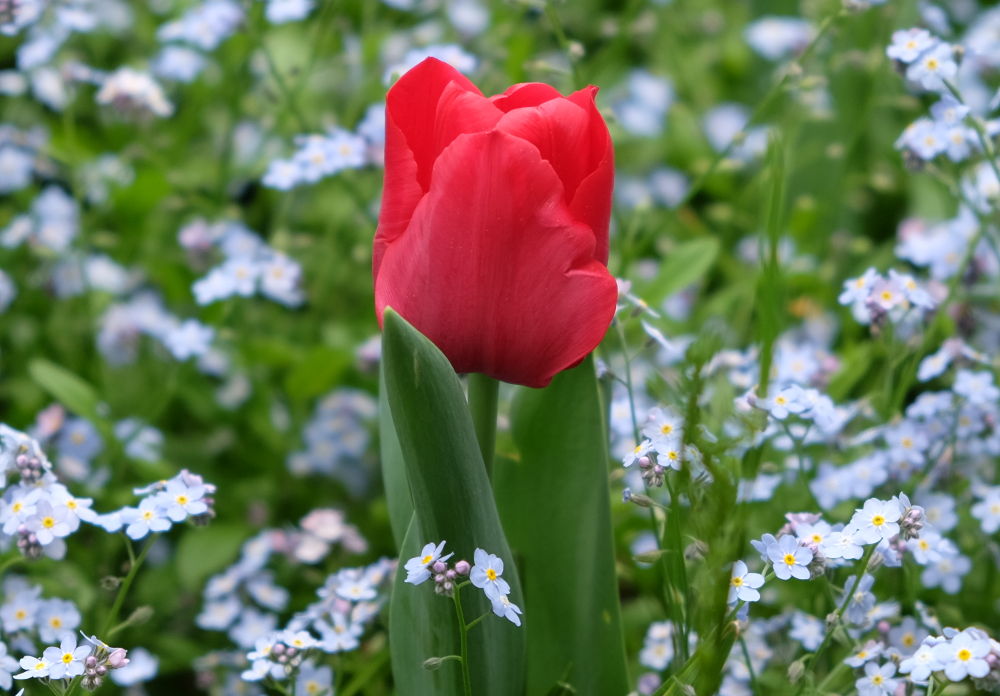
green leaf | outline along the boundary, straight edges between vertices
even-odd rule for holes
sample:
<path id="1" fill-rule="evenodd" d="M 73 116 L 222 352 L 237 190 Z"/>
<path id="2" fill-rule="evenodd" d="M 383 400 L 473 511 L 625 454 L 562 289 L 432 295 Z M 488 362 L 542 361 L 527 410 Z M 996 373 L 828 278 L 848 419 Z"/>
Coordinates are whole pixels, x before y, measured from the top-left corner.
<path id="1" fill-rule="evenodd" d="M 36 383 L 72 412 L 97 424 L 103 421 L 99 414 L 99 397 L 93 386 L 75 374 L 52 362 L 39 358 L 31 361 L 28 367 L 29 373 Z"/>
<path id="2" fill-rule="evenodd" d="M 398 548 L 403 546 L 404 538 L 410 524 L 413 513 L 413 505 L 406 476 L 405 464 L 393 421 L 386 392 L 384 361 L 380 367 L 379 394 L 379 448 L 382 473 L 392 533 Z M 418 547 L 413 555 L 420 551 Z"/>
<path id="3" fill-rule="evenodd" d="M 206 527 L 189 529 L 180 539 L 177 550 L 177 573 L 180 584 L 185 590 L 197 590 L 208 577 L 229 565 L 235 560 L 246 535 L 246 528 L 240 525 L 228 525 L 215 522 Z"/>
<path id="4" fill-rule="evenodd" d="M 415 513 L 400 556 L 403 560 L 416 554 L 424 543 L 447 541 L 446 551 L 455 552 L 455 559 L 471 559 L 477 547 L 499 556 L 505 563 L 504 579 L 511 583 L 511 602 L 524 606 L 517 570 L 500 521 L 460 381 L 445 356 L 433 344 L 391 309 L 384 314 L 383 355 L 386 393 L 404 461 Z M 451 660 L 433 672 L 423 668 L 424 659 L 459 653 L 452 602 L 435 594 L 431 586 L 406 586 L 398 573 L 390 608 L 390 646 L 397 693 L 413 696 L 444 696 L 461 693 L 460 664 Z M 523 693 L 525 629 L 490 614 L 469 632 L 469 663 L 475 696 L 514 696 Z M 469 585 L 461 594 L 467 622 L 491 610 L 483 592 Z M 534 619 L 525 616 L 525 627 Z"/>
<path id="5" fill-rule="evenodd" d="M 610 514 L 607 453 L 598 385 L 590 357 L 578 367 L 560 374 L 543 390 L 521 389 L 512 408 L 512 434 L 520 455 L 519 461 L 498 462 L 494 475 L 498 502 L 509 537 L 524 568 L 528 645 L 528 694 L 543 694 L 562 681 L 579 693 L 618 696 L 630 691 L 621 623 Z"/>
<path id="6" fill-rule="evenodd" d="M 651 305 L 658 306 L 662 301 L 700 279 L 712 266 L 720 250 L 720 243 L 714 236 L 696 239 L 680 244 L 668 254 L 662 263 L 657 277 L 640 290 L 640 296 Z"/>

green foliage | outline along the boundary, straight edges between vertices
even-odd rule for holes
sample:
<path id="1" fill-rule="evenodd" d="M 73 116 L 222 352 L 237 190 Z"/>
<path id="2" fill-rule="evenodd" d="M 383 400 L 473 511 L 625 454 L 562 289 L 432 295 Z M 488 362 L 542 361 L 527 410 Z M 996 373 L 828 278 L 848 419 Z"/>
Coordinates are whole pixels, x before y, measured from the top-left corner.
<path id="1" fill-rule="evenodd" d="M 423 544 L 445 540 L 456 557 L 470 559 L 476 548 L 483 548 L 504 560 L 504 577 L 510 584 L 515 604 L 523 597 L 516 567 L 498 515 L 461 384 L 447 359 L 438 349 L 397 314 L 387 309 L 384 316 L 383 352 L 386 393 L 404 461 L 415 513 L 399 556 L 404 559 L 417 555 Z M 421 667 L 424 660 L 458 653 L 454 621 L 448 617 L 452 605 L 427 586 L 414 587 L 404 583 L 405 575 L 399 572 L 394 586 L 390 611 L 390 646 L 397 689 L 406 694 L 461 694 L 458 664 L 450 663 L 432 672 Z M 466 617 L 474 618 L 490 611 L 490 616 L 470 630 L 469 661 L 475 694 L 503 696 L 523 690 L 524 631 L 492 615 L 486 596 L 471 586 L 461 595 Z"/>
<path id="2" fill-rule="evenodd" d="M 559 375 L 543 390 L 521 388 L 511 408 L 511 429 L 516 450 L 509 459 L 497 464 L 495 475 L 497 499 L 506 532 L 521 567 L 526 596 L 527 668 L 527 695 L 547 694 L 561 682 L 580 694 L 625 694 L 629 688 L 622 635 L 609 504 L 607 447 L 599 394 L 591 358 L 580 365 Z"/>

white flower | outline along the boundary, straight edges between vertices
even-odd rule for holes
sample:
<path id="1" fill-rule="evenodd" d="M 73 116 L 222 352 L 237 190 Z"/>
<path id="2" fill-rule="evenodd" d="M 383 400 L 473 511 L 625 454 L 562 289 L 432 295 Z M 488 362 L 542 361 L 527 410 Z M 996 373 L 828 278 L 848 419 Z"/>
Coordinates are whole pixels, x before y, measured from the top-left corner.
<path id="1" fill-rule="evenodd" d="M 925 638 L 925 641 L 917 650 L 913 655 L 901 661 L 899 671 L 903 674 L 908 674 L 911 680 L 918 683 L 923 682 L 930 678 L 932 672 L 942 669 L 943 665 L 940 662 L 934 655 L 933 646 L 927 643 Z"/>
<path id="2" fill-rule="evenodd" d="M 897 686 L 897 680 L 891 678 L 896 674 L 896 666 L 891 661 L 880 667 L 874 662 L 870 662 L 865 665 L 865 677 L 858 679 L 855 683 L 859 696 L 880 696 L 893 693 Z"/>
<path id="3" fill-rule="evenodd" d="M 760 600 L 760 594 L 757 588 L 761 587 L 765 581 L 763 575 L 749 572 L 745 562 L 738 560 L 734 565 L 731 578 L 728 602 L 733 605 L 739 600 L 747 602 L 754 602 Z"/>
<path id="4" fill-rule="evenodd" d="M 53 679 L 70 678 L 83 674 L 85 668 L 84 661 L 91 653 L 91 647 L 87 645 L 77 646 L 77 640 L 74 633 L 66 633 L 61 641 L 60 646 L 46 648 L 42 658 L 50 664 L 49 677 Z"/>
<path id="5" fill-rule="evenodd" d="M 520 626 L 521 622 L 519 616 L 522 612 L 518 606 L 509 601 L 507 595 L 500 595 L 499 597 L 491 598 L 493 612 L 496 616 L 508 619 L 512 623 L 516 626 Z"/>
<path id="6" fill-rule="evenodd" d="M 902 515 L 902 511 L 899 502 L 894 499 L 885 501 L 872 498 L 867 500 L 862 509 L 857 509 L 850 523 L 851 527 L 857 530 L 856 539 L 866 544 L 876 543 L 884 540 L 888 540 L 899 534 L 899 521 Z"/>
<path id="7" fill-rule="evenodd" d="M 933 648 L 934 657 L 940 662 L 949 680 L 954 681 L 961 681 L 967 676 L 978 678 L 986 677 L 990 670 L 989 664 L 985 658 L 990 652 L 991 648 L 989 639 L 975 635 L 972 631 L 967 629 L 956 635 L 948 642 L 940 643 Z"/>
<path id="8" fill-rule="evenodd" d="M 425 545 L 419 555 L 408 560 L 404 567 L 407 572 L 407 577 L 404 582 L 416 585 L 420 584 L 430 578 L 432 574 L 430 568 L 438 560 L 446 561 L 454 555 L 450 553 L 442 558 L 441 554 L 446 543 L 443 539 L 439 544 L 429 543 Z"/>
<path id="9" fill-rule="evenodd" d="M 203 500 L 206 490 L 204 485 L 188 486 L 177 480 L 171 480 L 167 485 L 166 491 L 159 495 L 159 501 L 167 516 L 174 522 L 181 522 L 188 516 L 194 516 L 207 512 L 208 506 Z"/>
<path id="10" fill-rule="evenodd" d="M 120 514 L 123 525 L 126 525 L 126 533 L 131 539 L 136 540 L 143 538 L 151 532 L 163 532 L 170 528 L 171 522 L 156 499 L 158 496 L 142 499 L 138 508 L 127 507 L 121 510 Z"/>
<path id="11" fill-rule="evenodd" d="M 768 558 L 771 562 L 776 576 L 782 580 L 787 580 L 792 577 L 802 580 L 807 580 L 811 577 L 807 566 L 813 559 L 813 552 L 799 544 L 797 539 L 789 534 L 778 539 L 777 544 L 767 549 Z"/>
<path id="12" fill-rule="evenodd" d="M 481 588 L 490 600 L 495 600 L 501 596 L 510 594 L 510 585 L 501 577 L 504 567 L 502 559 L 493 554 L 489 554 L 482 549 L 476 548 L 474 555 L 475 564 L 471 569 L 469 577 L 474 586 Z"/>
<path id="13" fill-rule="evenodd" d="M 19 662 L 20 666 L 24 671 L 14 675 L 13 679 L 45 678 L 49 676 L 51 666 L 49 662 L 43 659 L 30 656 L 24 656 Z"/>
<path id="14" fill-rule="evenodd" d="M 643 441 L 633 448 L 623 459 L 623 466 L 627 468 L 638 462 L 641 459 L 649 454 L 653 449 L 653 443 L 648 439 Z"/>

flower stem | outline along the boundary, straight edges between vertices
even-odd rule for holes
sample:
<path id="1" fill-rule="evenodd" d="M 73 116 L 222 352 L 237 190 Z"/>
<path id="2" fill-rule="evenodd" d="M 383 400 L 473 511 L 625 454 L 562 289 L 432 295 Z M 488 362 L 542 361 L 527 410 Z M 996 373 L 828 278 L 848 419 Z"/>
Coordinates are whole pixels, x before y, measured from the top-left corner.
<path id="1" fill-rule="evenodd" d="M 472 696 L 471 676 L 469 667 L 468 650 L 468 629 L 465 622 L 461 601 L 460 594 L 457 587 L 453 597 L 460 634 L 461 656 L 463 682 L 464 692 L 465 696 Z"/>
<path id="2" fill-rule="evenodd" d="M 488 477 L 492 478 L 493 463 L 496 433 L 496 427 L 499 384 L 497 380 L 480 373 L 471 373 L 468 378 L 468 401 L 478 442 Z"/>
<path id="3" fill-rule="evenodd" d="M 118 591 L 111 609 L 102 627 L 101 633 L 99 637 L 107 634 L 117 621 L 123 602 L 138 571 L 154 542 L 155 535 L 144 546 L 138 557 L 134 557 L 131 547 L 131 543 L 127 541 L 130 560 L 130 566 L 127 574 L 118 589 Z"/>
<path id="4" fill-rule="evenodd" d="M 850 602 L 853 593 L 845 587 L 845 595 L 840 605 L 835 612 L 836 620 L 831 622 L 818 649 L 812 655 L 811 661 L 814 666 L 825 649 L 828 645 L 835 629 Z M 857 579 L 853 587 L 856 587 L 860 582 L 862 577 L 867 569 L 869 562 L 878 545 L 877 543 L 873 543 L 866 549 L 865 553 L 858 563 L 855 568 Z"/>
<path id="5" fill-rule="evenodd" d="M 479 623 L 491 613 L 489 610 L 470 622 L 466 626 L 466 631 L 470 630 Z"/>

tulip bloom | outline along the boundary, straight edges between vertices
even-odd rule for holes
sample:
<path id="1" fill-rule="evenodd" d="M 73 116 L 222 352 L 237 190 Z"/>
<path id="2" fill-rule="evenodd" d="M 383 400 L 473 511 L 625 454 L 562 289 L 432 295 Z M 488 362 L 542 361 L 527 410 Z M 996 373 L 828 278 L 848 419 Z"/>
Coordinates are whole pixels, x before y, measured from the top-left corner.
<path id="1" fill-rule="evenodd" d="M 430 57 L 403 75 L 387 95 L 384 197 L 373 252 L 376 312 L 381 325 L 384 308 L 391 307 L 440 347 L 457 372 L 480 372 L 504 381 L 535 387 L 546 386 L 556 373 L 578 363 L 600 343 L 614 315 L 618 287 L 606 268 L 613 174 L 613 150 L 608 130 L 594 103 L 597 87 L 588 87 L 565 97 L 548 84 L 532 83 L 514 85 L 502 94 L 488 98 L 450 65 Z"/>

